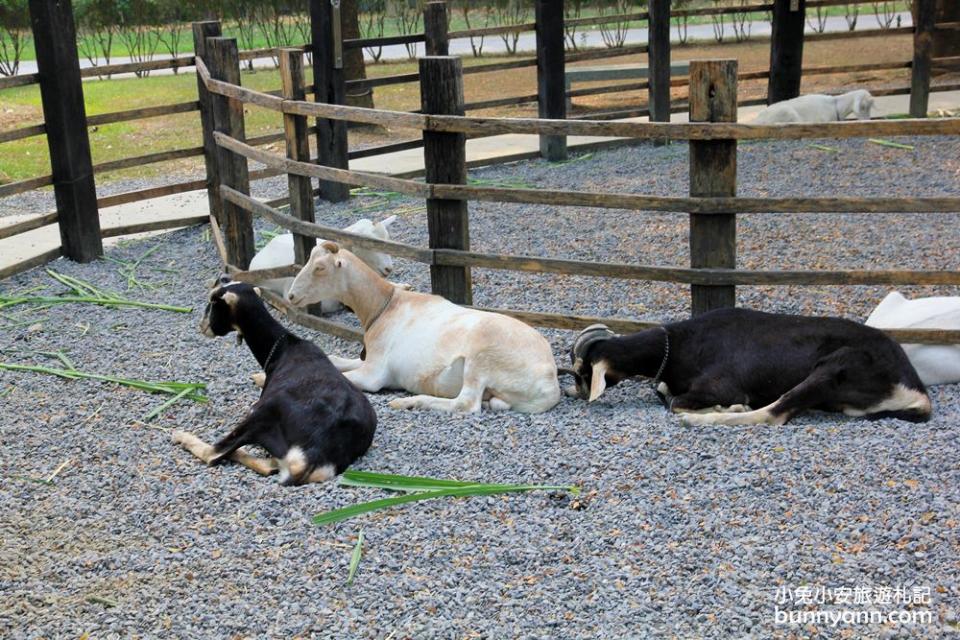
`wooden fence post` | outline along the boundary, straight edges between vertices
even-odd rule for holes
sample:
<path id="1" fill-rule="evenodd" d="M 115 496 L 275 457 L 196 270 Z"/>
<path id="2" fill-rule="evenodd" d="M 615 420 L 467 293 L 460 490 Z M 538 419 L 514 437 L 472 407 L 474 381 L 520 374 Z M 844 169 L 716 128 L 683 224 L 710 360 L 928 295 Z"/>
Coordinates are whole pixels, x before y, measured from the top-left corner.
<path id="1" fill-rule="evenodd" d="M 222 199 L 221 221 L 228 260 L 239 269 L 247 269 L 255 253 L 254 236 L 251 213 L 234 204 Z M 240 74 L 239 57 L 236 40 L 232 38 L 213 37 L 206 40 L 206 49 L 209 59 L 205 60 L 212 78 L 240 86 Z M 215 130 L 241 141 L 245 141 L 244 104 L 238 100 L 219 95 L 212 95 L 212 113 Z M 218 190 L 221 183 L 245 194 L 249 194 L 249 180 L 247 158 L 218 146 L 217 151 L 218 177 L 220 184 L 215 185 Z"/>
<path id="2" fill-rule="evenodd" d="M 448 22 L 447 7 L 446 1 L 429 1 L 424 5 L 423 16 L 425 39 L 426 56 L 449 56 Z"/>
<path id="3" fill-rule="evenodd" d="M 960 56 L 960 31 L 958 27 L 960 23 L 960 3 L 955 0 L 937 0 L 936 15 L 935 19 L 936 25 L 933 36 L 932 55 L 935 58 Z"/>
<path id="4" fill-rule="evenodd" d="M 340 0 L 310 0 L 313 76 L 315 102 L 340 105 L 345 104 L 345 81 L 343 65 L 342 32 L 339 21 Z M 344 120 L 316 119 L 318 155 L 318 164 L 335 168 L 348 169 L 348 151 L 347 124 Z M 319 180 L 320 197 L 331 202 L 340 202 L 349 198 L 349 186 L 331 181 Z"/>
<path id="5" fill-rule="evenodd" d="M 648 4 L 649 17 L 648 24 L 648 35 L 649 88 L 648 92 L 649 118 L 650 122 L 670 122 L 671 118 L 670 90 L 671 72 L 670 19 L 670 0 L 650 0 Z M 664 144 L 664 140 L 659 139 L 654 141 L 655 144 Z"/>
<path id="6" fill-rule="evenodd" d="M 280 51 L 280 69 L 283 98 L 303 101 L 305 97 L 303 50 L 294 48 L 285 48 Z M 283 114 L 287 157 L 292 160 L 307 162 L 311 161 L 307 118 L 303 116 Z M 312 184 L 310 177 L 288 174 L 288 184 L 292 216 L 308 222 L 315 222 Z M 314 237 L 293 234 L 295 262 L 300 265 L 305 264 L 315 243 Z"/>
<path id="7" fill-rule="evenodd" d="M 206 171 L 209 211 L 219 222 L 221 218 L 221 199 L 217 187 L 219 180 L 217 169 L 217 155 L 216 146 L 213 135 L 212 97 L 197 73 L 198 97 L 202 131 L 202 139 Z M 208 63 L 209 57 L 206 46 L 206 39 L 222 36 L 221 25 L 219 21 L 193 22 L 192 27 L 195 57 L 199 57 Z"/>
<path id="8" fill-rule="evenodd" d="M 711 60 L 706 61 L 692 61 L 690 67 L 689 122 L 737 122 L 737 60 Z M 689 148 L 690 160 L 690 196 L 695 197 L 732 197 L 736 195 L 737 149 L 736 139 L 726 140 L 691 140 Z M 690 259 L 692 268 L 736 268 L 736 214 L 690 214 Z M 697 315 L 714 309 L 736 306 L 735 286 L 729 285 L 713 286 L 691 285 L 692 314 Z"/>
<path id="9" fill-rule="evenodd" d="M 566 119 L 565 70 L 564 25 L 564 0 L 535 0 L 538 102 L 538 114 L 540 118 L 553 119 Z M 558 135 L 541 135 L 539 139 L 540 143 L 540 156 L 550 161 L 564 160 L 568 157 L 566 136 Z"/>
<path id="10" fill-rule="evenodd" d="M 911 88 L 909 113 L 912 118 L 925 118 L 928 112 L 931 75 L 931 62 L 933 43 L 933 36 L 935 21 L 935 0 L 914 0 L 913 7 L 914 39 L 914 53 L 911 74 Z"/>
<path id="11" fill-rule="evenodd" d="M 92 164 L 72 7 L 70 0 L 30 0 L 29 7 L 38 67 L 43 111 L 51 165 L 63 256 L 79 262 L 89 262 L 101 256 L 103 252 L 97 199 Z"/>
<path id="12" fill-rule="evenodd" d="M 805 16 L 805 0 L 774 0 L 771 42 L 770 73 L 768 84 L 767 105 L 799 96 L 801 87 Z"/>
<path id="13" fill-rule="evenodd" d="M 445 56 L 421 57 L 419 64 L 422 112 L 426 114 L 445 115 L 464 115 L 464 101 L 462 63 L 459 57 Z M 465 184 L 467 175 L 466 167 L 465 134 L 423 131 L 426 183 Z M 470 250 L 469 235 L 468 206 L 465 200 L 428 199 L 427 205 L 429 236 L 429 247 L 436 249 L 451 249 Z M 432 291 L 458 304 L 472 304 L 472 287 L 470 267 L 431 265 Z"/>

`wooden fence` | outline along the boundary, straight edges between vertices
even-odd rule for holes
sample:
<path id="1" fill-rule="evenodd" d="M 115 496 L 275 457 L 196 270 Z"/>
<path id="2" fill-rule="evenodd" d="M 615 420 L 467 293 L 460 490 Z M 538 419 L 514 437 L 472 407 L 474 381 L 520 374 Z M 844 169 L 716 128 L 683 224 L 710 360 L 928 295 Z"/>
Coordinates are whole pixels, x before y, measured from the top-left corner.
<path id="1" fill-rule="evenodd" d="M 79 260 L 89 260 L 101 254 L 101 238 L 202 222 L 198 216 L 100 230 L 98 210 L 102 208 L 207 188 L 212 213 L 219 218 L 221 203 L 213 121 L 212 100 L 206 84 L 198 80 L 198 100 L 88 116 L 83 105 L 81 79 L 89 76 L 189 67 L 195 64 L 195 56 L 79 69 L 71 4 L 60 0 L 35 0 L 31 5 L 39 67 L 49 71 L 0 79 L 0 89 L 40 83 L 46 122 L 0 133 L 0 143 L 46 134 L 53 162 L 50 174 L 0 185 L 0 198 L 53 185 L 57 193 L 57 210 L 0 227 L 0 240 L 58 223 L 63 246 L 23 263 L 0 270 L 0 279 L 62 255 Z M 449 32 L 445 2 L 427 2 L 424 14 L 424 33 L 383 38 L 343 40 L 343 49 L 423 42 L 429 55 L 445 55 L 451 40 L 532 31 L 537 34 L 537 56 L 462 68 L 462 74 L 486 73 L 525 67 L 537 67 L 537 94 L 460 103 L 461 112 L 536 101 L 541 120 L 566 120 L 565 98 L 631 90 L 649 89 L 654 121 L 669 121 L 669 113 L 689 109 L 685 101 L 670 103 L 670 87 L 690 85 L 687 78 L 670 78 L 670 19 L 769 11 L 775 23 L 796 18 L 778 8 L 779 1 L 742 6 L 670 11 L 669 0 L 650 0 L 650 12 L 562 20 L 562 3 L 552 0 L 536 0 L 537 22 Z M 200 115 L 203 136 L 194 146 L 92 164 L 86 127 L 194 112 Z M 932 71 L 942 68 L 957 68 L 960 58 L 932 58 L 930 42 L 936 33 L 958 26 L 953 23 L 936 25 L 933 16 L 934 0 L 917 0 L 917 27 L 807 36 L 807 40 L 825 37 L 855 38 L 883 34 L 915 33 L 915 60 L 893 63 L 806 68 L 801 72 L 809 75 L 912 67 L 912 87 L 875 93 L 911 93 L 913 113 L 924 116 Z M 312 82 L 305 83 L 298 101 L 313 93 L 316 101 L 342 105 L 346 89 L 422 81 L 422 71 L 347 82 L 336 58 L 331 2 L 310 0 L 312 40 L 320 45 L 291 48 L 299 53 L 310 52 L 314 60 Z M 94 177 L 105 172 L 204 155 L 208 174 L 204 180 L 192 180 L 96 198 Z M 319 165 L 347 169 L 350 160 L 422 147 L 429 136 L 348 152 L 345 118 L 321 117 L 311 124 L 302 119 L 315 114 L 287 114 L 284 125 L 297 115 L 300 135 L 316 135 Z M 563 83 L 565 64 L 632 54 L 649 54 L 651 82 L 564 91 Z M 651 42 L 611 49 L 564 52 L 563 29 L 626 21 L 648 21 Z M 541 153 L 552 160 L 566 157 L 565 137 L 573 132 L 595 131 L 598 124 L 567 122 L 551 128 L 530 119 L 518 120 L 511 132 L 541 131 Z M 352 120 L 422 128 L 421 112 L 374 115 L 345 111 Z M 206 39 L 221 35 L 219 22 L 194 24 L 194 47 L 200 59 L 206 59 Z M 331 201 L 347 198 L 347 189 L 335 179 L 322 179 L 317 194 Z M 289 98 L 285 88 L 257 94 L 255 104 L 271 108 Z M 646 108 L 591 115 L 593 121 L 651 114 Z M 284 131 L 244 139 L 246 144 L 254 147 L 286 139 Z M 450 131 L 474 138 L 506 131 L 503 127 L 477 125 L 471 131 Z M 236 52 L 240 60 L 279 56 L 275 48 Z M 805 2 L 807 8 L 866 3 L 870 0 L 818 0 Z M 249 172 L 246 179 L 252 181 L 278 175 L 283 169 L 268 165 L 265 169 Z M 773 80 L 767 69 L 738 73 L 740 81 Z M 780 49 L 798 46 L 795 38 Z M 941 89 L 960 89 L 959 85 L 941 85 Z M 775 65 L 776 76 L 789 72 Z M 305 198 L 303 181 L 297 191 Z M 626 135 L 636 140 L 647 136 Z"/>
<path id="2" fill-rule="evenodd" d="M 471 267 L 528 272 L 594 276 L 690 284 L 693 313 L 733 304 L 736 285 L 960 285 L 960 271 L 886 270 L 768 271 L 736 270 L 735 217 L 739 214 L 870 212 L 954 213 L 960 211 L 960 197 L 916 198 L 736 198 L 735 167 L 738 140 L 870 137 L 905 135 L 960 135 L 960 118 L 838 122 L 826 124 L 752 125 L 736 124 L 737 61 L 700 61 L 692 63 L 690 121 L 683 124 L 464 117 L 461 60 L 447 56 L 430 56 L 420 59 L 421 82 L 432 89 L 421 113 L 386 111 L 311 102 L 296 97 L 303 89 L 294 61 L 301 56 L 300 50 L 283 50 L 285 97 L 272 96 L 225 81 L 240 68 L 236 48 L 222 39 L 209 40 L 215 51 L 208 64 L 198 58 L 198 74 L 213 102 L 214 113 L 230 111 L 242 118 L 218 118 L 210 134 L 218 149 L 220 184 L 214 185 L 223 202 L 222 217 L 211 221 L 219 254 L 236 278 L 252 282 L 295 273 L 298 267 L 247 272 L 252 255 L 252 215 L 262 217 L 293 232 L 301 262 L 315 237 L 333 239 L 351 246 L 376 250 L 430 266 L 433 291 L 461 304 L 471 304 Z M 547 136 L 585 135 L 654 140 L 667 138 L 689 140 L 691 159 L 690 197 L 675 197 L 475 186 L 466 186 L 465 141 L 470 135 L 535 134 Z M 687 268 L 580 261 L 551 257 L 485 254 L 469 250 L 467 202 L 486 201 L 689 213 L 691 229 L 691 266 Z M 299 155 L 306 136 L 301 119 L 309 118 L 397 126 L 422 130 L 427 171 L 426 182 L 315 164 Z M 296 191 L 295 177 L 389 190 L 427 200 L 430 246 L 424 247 L 364 237 L 314 222 L 313 197 Z M 289 123 L 286 156 L 256 148 L 243 140 L 243 105 L 254 104 L 281 114 Z M 251 160 L 291 176 L 291 214 L 250 197 L 244 166 Z M 639 330 L 653 323 L 633 319 L 601 318 L 497 309 L 536 325 L 572 329 L 601 321 L 620 331 Z M 299 322 L 345 338 L 359 340 L 363 336 L 354 329 L 289 308 L 281 298 L 271 295 L 269 300 Z M 960 331 L 901 330 L 889 332 L 897 339 L 913 342 L 960 343 Z"/>

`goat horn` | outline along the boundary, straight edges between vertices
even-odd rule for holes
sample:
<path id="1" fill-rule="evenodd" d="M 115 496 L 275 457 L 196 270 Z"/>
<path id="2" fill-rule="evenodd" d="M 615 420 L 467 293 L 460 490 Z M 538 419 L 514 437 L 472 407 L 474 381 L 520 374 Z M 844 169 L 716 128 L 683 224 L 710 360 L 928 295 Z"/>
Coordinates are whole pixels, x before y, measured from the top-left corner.
<path id="1" fill-rule="evenodd" d="M 572 362 L 582 359 L 589 347 L 596 342 L 603 341 L 615 337 L 615 334 L 606 325 L 600 324 L 595 324 L 589 326 L 580 332 L 571 348 L 570 357 Z"/>

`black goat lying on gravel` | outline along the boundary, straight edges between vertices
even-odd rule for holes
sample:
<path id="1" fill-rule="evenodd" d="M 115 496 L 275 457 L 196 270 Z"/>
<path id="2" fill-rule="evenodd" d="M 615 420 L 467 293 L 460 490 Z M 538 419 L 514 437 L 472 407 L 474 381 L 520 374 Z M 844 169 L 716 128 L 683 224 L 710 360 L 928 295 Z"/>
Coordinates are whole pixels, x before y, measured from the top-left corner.
<path id="1" fill-rule="evenodd" d="M 245 340 L 266 374 L 260 398 L 233 432 L 212 446 L 189 433 L 175 430 L 173 440 L 210 465 L 229 458 L 263 475 L 279 472 L 280 484 L 291 485 L 325 481 L 341 473 L 371 446 L 376 426 L 376 414 L 363 393 L 356 389 L 333 365 L 319 347 L 290 333 L 270 315 L 259 295 L 259 290 L 248 284 L 233 282 L 225 275 L 211 293 L 200 328 L 207 337 L 223 336 L 235 330 Z M 271 458 L 254 457 L 238 449 L 247 444 L 258 444 L 268 451 Z"/>
<path id="2" fill-rule="evenodd" d="M 672 411 L 682 413 L 684 423 L 695 425 L 783 424 L 803 410 L 817 409 L 870 418 L 893 417 L 916 422 L 928 420 L 932 405 L 924 387 L 901 347 L 879 330 L 839 318 L 794 316 L 739 309 L 725 309 L 625 336 L 615 336 L 605 325 L 594 325 L 581 332 L 570 351 L 576 385 L 568 394 L 596 400 L 607 386 L 636 375 L 653 378 L 655 388 Z"/>

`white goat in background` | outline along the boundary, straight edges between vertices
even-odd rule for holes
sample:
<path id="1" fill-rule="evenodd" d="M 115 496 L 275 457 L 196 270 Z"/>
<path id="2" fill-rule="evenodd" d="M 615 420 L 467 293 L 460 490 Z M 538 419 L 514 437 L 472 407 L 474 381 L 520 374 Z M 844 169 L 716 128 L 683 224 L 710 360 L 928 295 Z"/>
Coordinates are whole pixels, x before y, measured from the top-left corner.
<path id="1" fill-rule="evenodd" d="M 845 120 L 852 112 L 860 120 L 870 119 L 874 98 L 868 91 L 860 89 L 837 96 L 817 94 L 806 95 L 776 103 L 760 111 L 750 123 L 755 124 L 804 123 L 825 123 Z"/>
<path id="2" fill-rule="evenodd" d="M 897 290 L 887 295 L 867 319 L 866 324 L 875 328 L 890 329 L 926 328 L 931 329 L 960 330 L 960 297 L 931 297 L 908 300 Z M 903 349 L 925 385 L 950 384 L 960 382 L 960 345 L 902 344 Z"/>
<path id="3" fill-rule="evenodd" d="M 293 233 L 284 233 L 273 238 L 255 255 L 250 264 L 249 270 L 269 269 L 292 265 L 295 263 Z M 342 230 L 377 239 L 390 240 L 389 227 L 397 219 L 394 215 L 376 223 L 364 217 Z M 394 269 L 392 257 L 388 254 L 381 253 L 370 249 L 357 248 L 355 254 L 375 271 L 386 278 Z M 293 281 L 292 276 L 264 281 L 261 286 L 278 292 L 285 295 Z M 331 313 L 342 309 L 342 304 L 332 300 L 322 300 L 322 313 Z M 317 244 L 325 242 L 319 238 Z"/>
<path id="4" fill-rule="evenodd" d="M 439 296 L 405 290 L 387 282 L 354 255 L 331 241 L 314 247 L 309 260 L 296 277 L 287 297 L 293 305 L 301 306 L 328 299 L 337 299 L 355 312 L 364 328 L 365 360 L 331 357 L 331 361 L 351 382 L 364 391 L 375 392 L 385 388 L 403 389 L 419 395 L 392 400 L 390 405 L 397 409 L 422 408 L 455 412 L 478 412 L 486 400 L 490 409 L 537 413 L 551 409 L 561 397 L 555 360 L 549 343 L 538 331 L 520 321 L 507 316 L 460 307 Z"/>

